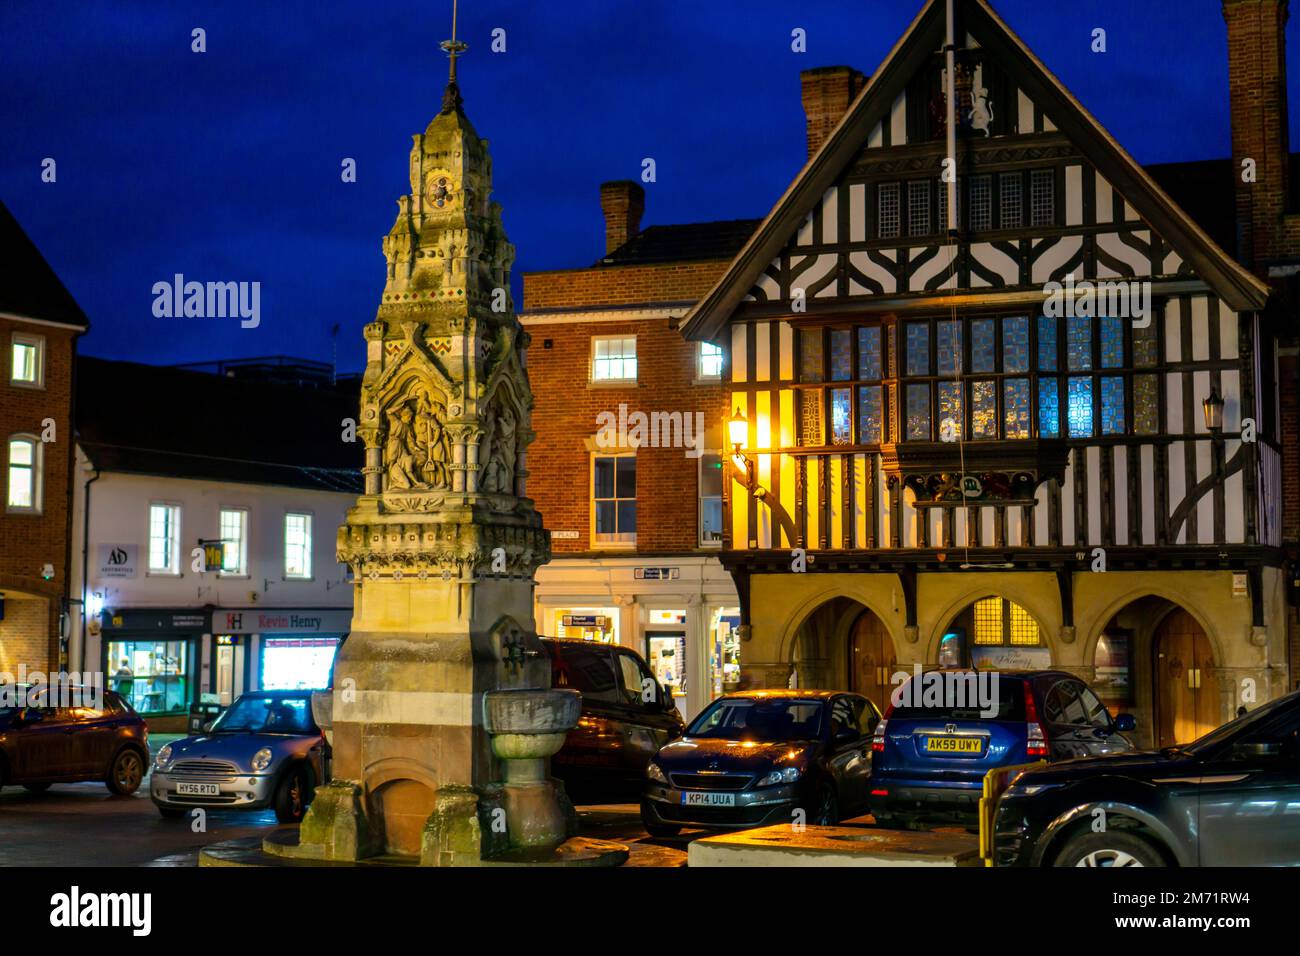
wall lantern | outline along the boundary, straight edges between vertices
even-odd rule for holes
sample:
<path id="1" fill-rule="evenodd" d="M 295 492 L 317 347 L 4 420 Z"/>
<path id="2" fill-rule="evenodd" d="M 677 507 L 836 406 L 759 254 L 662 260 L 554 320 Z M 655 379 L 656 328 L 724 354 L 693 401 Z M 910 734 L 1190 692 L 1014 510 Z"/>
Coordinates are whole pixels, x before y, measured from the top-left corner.
<path id="1" fill-rule="evenodd" d="M 1210 431 L 1216 433 L 1222 430 L 1223 424 L 1223 416 L 1224 400 L 1218 394 L 1216 390 L 1212 387 L 1210 394 L 1203 401 L 1203 407 L 1206 427 Z"/>
<path id="2" fill-rule="evenodd" d="M 733 449 L 733 454 L 739 456 L 748 439 L 748 422 L 743 413 L 738 408 L 729 421 L 728 426 L 729 439 Z"/>

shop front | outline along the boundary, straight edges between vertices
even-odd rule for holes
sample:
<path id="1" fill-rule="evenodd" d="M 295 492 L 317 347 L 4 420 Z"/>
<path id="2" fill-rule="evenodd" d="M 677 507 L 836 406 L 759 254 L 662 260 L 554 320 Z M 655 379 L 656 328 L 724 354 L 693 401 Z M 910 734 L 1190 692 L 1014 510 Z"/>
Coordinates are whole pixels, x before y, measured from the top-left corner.
<path id="1" fill-rule="evenodd" d="M 204 638 L 210 629 L 210 615 L 203 609 L 116 609 L 101 616 L 101 665 L 108 687 L 121 695 L 157 731 L 184 730 L 186 716 L 198 699 Z"/>
<path id="2" fill-rule="evenodd" d="M 334 662 L 338 649 L 350 630 L 352 608 L 243 609 L 219 609 L 213 612 L 216 647 L 214 692 L 224 707 L 246 690 L 319 689 L 330 686 Z"/>

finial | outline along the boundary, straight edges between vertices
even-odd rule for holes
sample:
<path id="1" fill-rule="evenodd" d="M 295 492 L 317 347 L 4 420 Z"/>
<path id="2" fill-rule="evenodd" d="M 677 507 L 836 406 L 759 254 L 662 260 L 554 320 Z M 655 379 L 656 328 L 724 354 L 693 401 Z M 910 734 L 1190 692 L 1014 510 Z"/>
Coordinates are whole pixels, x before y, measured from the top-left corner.
<path id="1" fill-rule="evenodd" d="M 458 0 L 453 0 L 453 15 L 451 39 L 440 42 L 440 47 L 449 55 L 449 81 L 443 97 L 442 112 L 447 113 L 460 108 L 463 102 L 456 81 L 456 63 L 457 57 L 463 54 L 468 48 L 467 44 L 456 39 L 457 17 Z"/>

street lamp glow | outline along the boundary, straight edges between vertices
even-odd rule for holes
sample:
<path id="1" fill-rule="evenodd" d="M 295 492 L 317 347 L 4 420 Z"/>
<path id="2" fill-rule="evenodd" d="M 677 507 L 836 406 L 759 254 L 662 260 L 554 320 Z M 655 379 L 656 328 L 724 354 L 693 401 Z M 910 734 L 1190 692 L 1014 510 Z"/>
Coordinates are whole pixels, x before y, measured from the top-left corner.
<path id="1" fill-rule="evenodd" d="M 728 422 L 728 433 L 733 450 L 738 454 L 747 442 L 748 434 L 748 423 L 743 413 L 738 408 Z"/>
<path id="2" fill-rule="evenodd" d="M 1224 400 L 1218 394 L 1216 390 L 1212 387 L 1210 394 L 1203 401 L 1203 408 L 1206 426 L 1209 431 L 1214 432 L 1221 431 L 1223 424 L 1223 416 Z"/>

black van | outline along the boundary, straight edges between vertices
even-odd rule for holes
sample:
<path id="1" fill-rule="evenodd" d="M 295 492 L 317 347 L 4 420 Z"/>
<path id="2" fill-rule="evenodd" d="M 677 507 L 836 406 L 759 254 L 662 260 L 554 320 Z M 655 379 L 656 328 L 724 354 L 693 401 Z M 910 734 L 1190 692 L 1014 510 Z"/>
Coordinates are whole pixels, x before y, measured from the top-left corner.
<path id="1" fill-rule="evenodd" d="M 639 802 L 644 783 L 646 767 L 659 748 L 682 735 L 685 727 L 669 693 L 657 682 L 642 657 L 628 647 L 584 641 L 542 638 L 542 642 L 552 662 L 552 687 L 577 689 L 582 694 L 582 714 L 578 726 L 569 732 L 565 745 L 552 759 L 552 775 L 562 781 L 574 803 Z"/>

